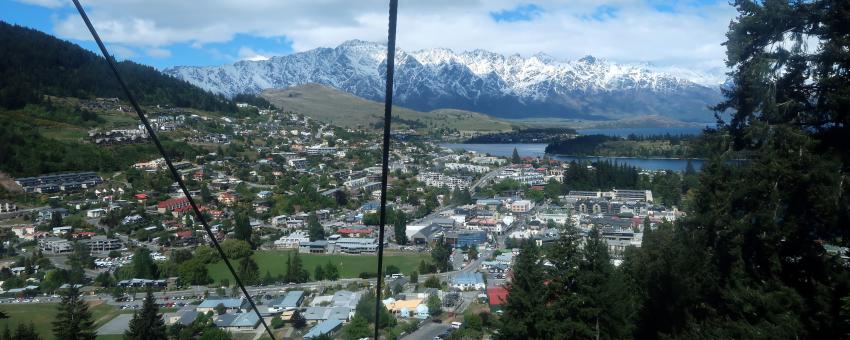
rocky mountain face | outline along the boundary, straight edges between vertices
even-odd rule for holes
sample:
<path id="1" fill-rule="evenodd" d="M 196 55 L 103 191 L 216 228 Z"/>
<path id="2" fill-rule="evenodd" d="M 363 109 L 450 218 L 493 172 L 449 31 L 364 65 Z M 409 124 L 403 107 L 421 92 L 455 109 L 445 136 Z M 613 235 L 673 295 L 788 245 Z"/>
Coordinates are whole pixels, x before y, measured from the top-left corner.
<path id="1" fill-rule="evenodd" d="M 718 78 L 688 70 L 677 75 L 646 65 L 619 64 L 588 56 L 574 61 L 562 61 L 543 54 L 526 57 L 515 55 L 507 56 L 482 50 L 458 53 L 448 49 L 430 49 L 411 52 L 397 50 L 394 101 L 399 105 L 422 111 L 444 108 L 454 108 L 480 112 L 504 118 L 552 117 L 586 119 L 615 119 L 645 115 L 658 115 L 686 121 L 714 121 L 709 107 L 721 100 Z M 241 93 L 257 93 L 269 88 L 281 88 L 310 83 L 322 84 L 371 100 L 383 100 L 386 45 L 352 39 L 334 48 L 321 48 L 260 61 L 242 61 L 229 65 L 202 67 L 183 66 L 166 69 L 166 73 L 211 91 L 229 96 Z"/>

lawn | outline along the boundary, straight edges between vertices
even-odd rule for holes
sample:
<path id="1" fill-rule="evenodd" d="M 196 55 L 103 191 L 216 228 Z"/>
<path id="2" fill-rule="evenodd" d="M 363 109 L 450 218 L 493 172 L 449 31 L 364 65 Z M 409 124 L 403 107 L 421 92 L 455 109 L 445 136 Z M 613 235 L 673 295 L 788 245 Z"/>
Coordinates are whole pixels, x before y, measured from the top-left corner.
<path id="1" fill-rule="evenodd" d="M 19 323 L 27 323 L 32 322 L 42 338 L 46 340 L 54 339 L 52 331 L 52 322 L 55 317 L 58 305 L 54 303 L 48 304 L 6 304 L 0 305 L 0 309 L 8 315 L 9 319 L 0 319 L 0 333 L 4 327 L 8 326 L 12 333 Z M 95 322 L 95 330 L 118 314 L 118 310 L 113 306 L 102 304 L 90 306 L 92 318 Z"/>
<path id="2" fill-rule="evenodd" d="M 329 261 L 339 267 L 341 278 L 355 278 L 362 272 L 376 272 L 377 264 L 377 255 L 337 255 L 315 254 L 299 254 L 312 279 L 316 265 L 326 265 Z M 287 258 L 294 251 L 258 251 L 253 256 L 259 267 L 261 278 L 267 271 L 273 276 L 285 273 Z M 421 260 L 430 261 L 430 253 L 417 253 L 413 254 L 384 254 L 384 267 L 391 265 L 398 267 L 402 273 L 407 273 L 417 269 Z M 224 263 L 221 261 L 208 266 L 209 275 L 216 283 L 223 279 L 233 280 Z M 232 264 L 238 269 L 238 259 Z"/>

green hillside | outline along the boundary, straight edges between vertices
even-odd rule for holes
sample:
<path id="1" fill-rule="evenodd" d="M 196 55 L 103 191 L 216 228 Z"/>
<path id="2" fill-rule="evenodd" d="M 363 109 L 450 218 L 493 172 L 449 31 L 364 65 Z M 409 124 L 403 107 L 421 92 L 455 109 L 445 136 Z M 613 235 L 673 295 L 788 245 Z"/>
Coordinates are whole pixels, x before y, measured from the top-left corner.
<path id="1" fill-rule="evenodd" d="M 39 103 L 44 95 L 60 97 L 93 98 L 97 97 L 120 98 L 125 99 L 115 78 L 102 57 L 77 45 L 36 30 L 10 24 L 0 21 L 0 94 L 0 108 L 13 109 L 21 108 L 28 104 Z M 235 101 L 205 91 L 186 82 L 164 74 L 151 67 L 123 60 L 118 66 L 130 89 L 142 105 L 164 105 L 222 112 L 238 112 Z M 255 103 L 249 96 L 241 96 L 240 100 Z"/>
<path id="2" fill-rule="evenodd" d="M 284 89 L 272 89 L 264 91 L 261 95 L 275 105 L 283 110 L 301 113 L 321 121 L 345 127 L 371 129 L 376 129 L 382 127 L 384 104 L 368 100 L 331 88 L 316 84 L 307 84 Z M 412 128 L 421 132 L 428 132 L 444 129 L 455 129 L 459 131 L 474 131 L 487 132 L 512 130 L 516 124 L 478 113 L 468 111 L 449 109 L 443 109 L 430 112 L 422 112 L 394 106 L 393 111 L 393 128 Z"/>

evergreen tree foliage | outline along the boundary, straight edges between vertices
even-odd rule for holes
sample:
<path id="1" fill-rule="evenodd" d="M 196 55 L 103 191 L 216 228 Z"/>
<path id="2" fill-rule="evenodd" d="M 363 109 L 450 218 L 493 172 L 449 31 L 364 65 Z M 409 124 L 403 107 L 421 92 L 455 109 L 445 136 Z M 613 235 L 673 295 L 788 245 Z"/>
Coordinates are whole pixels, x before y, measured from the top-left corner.
<path id="1" fill-rule="evenodd" d="M 406 234 L 407 218 L 406 214 L 402 211 L 399 210 L 395 215 L 395 219 L 393 222 L 393 229 L 395 237 L 397 243 L 401 245 L 407 245 L 408 241 Z"/>
<path id="2" fill-rule="evenodd" d="M 284 277 L 287 282 L 291 282 L 300 283 L 305 282 L 309 280 L 309 272 L 305 269 L 301 258 L 298 252 L 294 252 L 287 258 L 287 268 Z"/>
<path id="3" fill-rule="evenodd" d="M 249 256 L 244 258 L 240 261 L 237 273 L 238 273 L 239 277 L 245 285 L 257 285 L 260 281 L 259 267 L 252 257 Z"/>
<path id="4" fill-rule="evenodd" d="M 503 317 L 507 321 L 503 322 L 498 335 L 500 339 L 514 339 L 527 338 L 536 339 L 553 338 L 554 334 L 549 332 L 545 314 L 547 301 L 545 296 L 544 271 L 540 263 L 539 250 L 534 243 L 529 242 L 524 244 L 515 262 L 513 278 L 508 287 L 508 294 L 506 303 L 503 310 Z"/>
<path id="5" fill-rule="evenodd" d="M 94 325 L 91 314 L 86 304 L 80 297 L 79 291 L 76 287 L 72 287 L 65 290 L 62 296 L 57 313 L 53 322 L 53 331 L 55 338 L 59 339 L 78 340 L 94 340 L 96 336 Z"/>
<path id="6" fill-rule="evenodd" d="M 520 164 L 522 161 L 520 157 L 516 148 L 514 148 L 512 152 L 511 160 L 512 164 Z"/>
<path id="7" fill-rule="evenodd" d="M 308 230 L 309 236 L 311 241 L 321 240 L 325 240 L 325 233 L 324 228 L 318 220 L 317 216 L 313 212 L 308 218 Z"/>
<path id="8" fill-rule="evenodd" d="M 247 215 L 243 213 L 238 213 L 235 218 L 234 237 L 239 240 L 251 243 L 252 230 L 249 219 Z"/>
<path id="9" fill-rule="evenodd" d="M 355 317 L 359 316 L 364 319 L 370 324 L 375 324 L 375 306 L 377 298 L 374 291 L 370 290 L 361 297 L 355 308 Z M 396 321 L 392 314 L 387 310 L 385 306 L 381 304 L 380 328 L 390 327 L 395 325 Z"/>
<path id="10" fill-rule="evenodd" d="M 154 279 L 158 279 L 158 269 L 150 255 L 150 251 L 144 247 L 139 247 L 134 253 L 132 264 L 132 272 L 133 278 Z"/>
<path id="11" fill-rule="evenodd" d="M 130 322 L 127 330 L 124 335 L 124 339 L 133 340 L 160 339 L 166 339 L 166 328 L 158 307 L 155 301 L 152 290 L 148 288 L 141 311 L 134 313 L 133 317 Z"/>
<path id="12" fill-rule="evenodd" d="M 348 324 L 343 327 L 341 331 L 341 335 L 342 339 L 351 340 L 355 340 L 363 338 L 367 338 L 371 336 L 372 332 L 370 328 L 369 321 L 360 315 L 355 315 Z"/>
<path id="13" fill-rule="evenodd" d="M 27 324 L 21 323 L 20 322 L 16 328 L 14 335 L 8 337 L 8 339 L 15 340 L 40 340 L 41 338 L 35 328 L 35 326 L 31 321 Z M 4 338 L 8 335 L 4 332 Z"/>
<path id="14" fill-rule="evenodd" d="M 29 103 L 39 103 L 44 95 L 85 98 L 124 98 L 123 93 L 114 76 L 103 58 L 74 44 L 32 29 L 0 22 L 0 46 L 4 47 L 0 54 L 0 106 L 9 109 L 20 108 Z M 138 64 L 131 61 L 120 61 L 117 66 L 133 94 L 142 105 L 168 105 L 176 107 L 189 107 L 203 110 L 236 113 L 238 109 L 234 102 L 219 95 L 212 94 L 186 82 L 164 74 L 151 67 Z M 247 102 L 249 96 L 239 97 Z"/>
<path id="15" fill-rule="evenodd" d="M 324 272 L 325 279 L 329 280 L 334 281 L 338 280 L 340 275 L 337 266 L 333 265 L 329 260 L 326 265 L 324 267 L 323 274 Z"/>

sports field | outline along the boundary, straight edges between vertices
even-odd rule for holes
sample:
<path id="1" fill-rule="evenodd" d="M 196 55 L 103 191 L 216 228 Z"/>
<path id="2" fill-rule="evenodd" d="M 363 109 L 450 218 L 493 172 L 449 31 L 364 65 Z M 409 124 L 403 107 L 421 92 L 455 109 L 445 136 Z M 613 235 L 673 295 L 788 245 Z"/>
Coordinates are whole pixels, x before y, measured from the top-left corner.
<path id="1" fill-rule="evenodd" d="M 329 261 L 339 269 L 341 278 L 355 278 L 362 272 L 368 272 L 375 273 L 377 266 L 377 255 L 337 255 L 315 254 L 299 254 L 305 268 L 313 278 L 316 265 L 326 265 Z M 267 270 L 274 278 L 279 274 L 285 274 L 287 259 L 293 251 L 258 251 L 253 256 L 259 267 L 260 276 L 264 277 Z M 402 273 L 408 273 L 418 269 L 419 263 L 423 260 L 430 262 L 430 253 L 385 253 L 384 260 L 384 266 L 394 265 L 400 269 Z M 227 279 L 234 282 L 224 263 L 221 261 L 208 266 L 209 275 L 217 284 L 222 279 Z M 238 268 L 238 259 L 232 264 Z"/>

